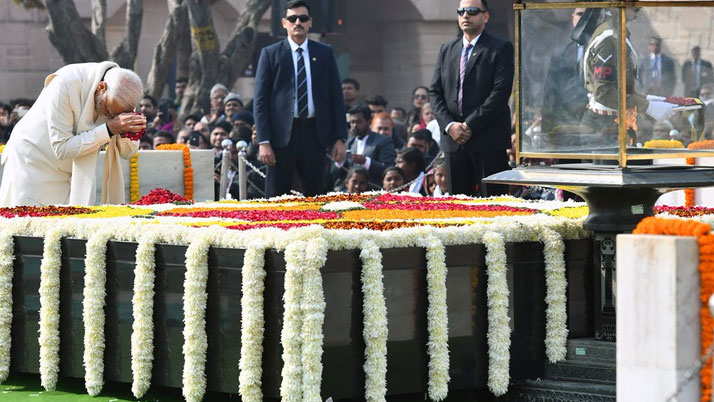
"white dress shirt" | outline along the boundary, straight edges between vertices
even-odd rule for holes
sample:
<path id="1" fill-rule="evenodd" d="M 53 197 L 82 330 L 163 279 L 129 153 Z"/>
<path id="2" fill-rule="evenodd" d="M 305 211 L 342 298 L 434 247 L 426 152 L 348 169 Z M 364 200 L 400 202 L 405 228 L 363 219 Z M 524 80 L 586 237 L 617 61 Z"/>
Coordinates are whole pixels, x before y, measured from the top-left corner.
<path id="1" fill-rule="evenodd" d="M 463 44 L 462 51 L 470 44 L 472 45 L 471 49 L 468 52 L 468 56 L 467 60 L 471 60 L 470 59 L 473 55 L 474 50 L 476 44 L 480 38 L 481 34 L 478 34 L 473 40 L 469 41 L 468 42 L 464 35 L 464 37 L 462 37 Z M 448 135 L 449 128 L 456 122 L 449 122 L 445 128 L 445 133 Z"/>
<path id="2" fill-rule="evenodd" d="M 308 47 L 308 39 L 306 39 L 300 46 L 290 38 L 288 36 L 288 41 L 290 45 L 294 69 L 295 83 L 295 90 L 296 94 L 294 104 L 294 117 L 298 118 L 298 109 L 297 88 L 298 82 L 297 82 L 298 48 L 303 48 L 302 52 L 305 68 L 307 83 L 308 111 L 308 118 L 313 118 L 315 115 L 315 109 L 312 92 L 311 68 L 310 61 L 310 57 Z"/>

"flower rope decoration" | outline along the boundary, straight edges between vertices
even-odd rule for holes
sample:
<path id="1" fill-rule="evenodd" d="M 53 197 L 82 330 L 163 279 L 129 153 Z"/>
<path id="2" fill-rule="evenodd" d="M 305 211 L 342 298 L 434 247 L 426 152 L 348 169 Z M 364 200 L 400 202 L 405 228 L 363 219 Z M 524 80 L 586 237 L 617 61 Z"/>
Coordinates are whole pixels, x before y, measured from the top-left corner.
<path id="1" fill-rule="evenodd" d="M 680 149 L 684 148 L 684 144 L 682 142 L 675 140 L 650 140 L 644 143 L 644 148 L 653 149 Z"/>
<path id="2" fill-rule="evenodd" d="M 13 265 L 14 257 L 14 239 L 11 231 L 3 231 L 0 235 L 0 384 L 8 378 L 11 358 L 11 329 L 13 313 L 12 285 L 14 269 Z"/>
<path id="3" fill-rule="evenodd" d="M 83 358 L 85 370 L 85 386 L 91 397 L 99 394 L 103 386 L 105 339 L 104 329 L 105 319 L 104 311 L 106 295 L 106 257 L 107 243 L 111 236 L 110 231 L 101 231 L 89 237 L 86 246 L 83 311 L 84 331 L 84 345 Z"/>
<path id="4" fill-rule="evenodd" d="M 155 245 L 159 238 L 157 232 L 149 232 L 139 238 L 136 253 L 136 263 L 132 301 L 133 318 L 131 340 L 131 367 L 133 375 L 132 392 L 137 399 L 141 398 L 149 389 L 151 380 L 154 355 L 154 336 L 153 309 L 155 290 Z"/>
<path id="5" fill-rule="evenodd" d="M 186 272 L 184 282 L 183 309 L 184 313 L 184 326 L 183 335 L 184 339 L 183 352 L 184 356 L 183 379 L 183 395 L 187 402 L 199 402 L 203 399 L 206 389 L 206 381 L 205 370 L 207 350 L 207 339 L 205 317 L 205 313 L 207 301 L 208 255 L 210 244 L 210 238 L 206 233 L 191 242 L 186 252 Z"/>
<path id="6" fill-rule="evenodd" d="M 318 237 L 307 241 L 304 257 L 303 282 L 301 310 L 303 315 L 302 326 L 302 378 L 303 400 L 308 401 L 321 401 L 321 384 L 323 367 L 321 359 L 323 351 L 323 328 L 326 304 L 324 294 L 322 275 L 320 270 L 325 264 L 327 258 L 328 244 L 323 238 Z"/>
<path id="7" fill-rule="evenodd" d="M 540 232 L 540 239 L 543 244 L 543 251 L 545 262 L 546 296 L 546 334 L 545 339 L 546 355 L 551 363 L 555 363 L 566 358 L 567 352 L 567 338 L 568 334 L 567 321 L 567 300 L 566 293 L 567 285 L 565 257 L 564 259 L 565 245 L 561 235 L 551 229 L 545 229 Z"/>
<path id="8" fill-rule="evenodd" d="M 714 149 L 714 140 L 704 140 L 690 143 L 687 148 L 691 150 L 702 149 Z M 692 189 L 685 189 L 685 207 L 691 207 L 695 205 L 695 189 L 691 188 Z M 695 158 L 686 158 L 686 163 L 692 166 L 696 164 Z"/>
<path id="9" fill-rule="evenodd" d="M 428 388 L 430 400 L 438 401 L 445 399 L 448 394 L 449 374 L 448 323 L 447 294 L 446 282 L 447 268 L 445 261 L 445 248 L 442 242 L 434 236 L 428 236 L 425 240 L 427 267 L 427 278 L 428 310 L 427 314 L 428 326 L 428 345 L 427 350 L 429 357 L 429 375 Z"/>
<path id="10" fill-rule="evenodd" d="M 193 200 L 194 180 L 194 174 L 192 166 L 191 159 L 190 150 L 186 144 L 161 144 L 155 149 L 160 150 L 179 150 L 183 152 L 184 166 L 184 196 L 189 200 Z"/>
<path id="11" fill-rule="evenodd" d="M 140 196 L 140 186 L 138 172 L 138 152 L 129 159 L 130 173 L 130 203 L 133 203 L 139 200 Z"/>
<path id="12" fill-rule="evenodd" d="M 713 337 L 714 320 L 709 310 L 708 299 L 714 291 L 714 236 L 711 232 L 711 225 L 691 220 L 649 217 L 641 220 L 632 234 L 653 234 L 687 236 L 693 236 L 698 238 L 699 252 L 700 294 L 700 308 L 699 312 L 701 323 L 701 350 L 705 351 L 712 345 Z M 712 398 L 712 358 L 703 363 L 700 371 L 701 393 L 701 402 L 709 402 Z"/>
<path id="13" fill-rule="evenodd" d="M 264 331 L 264 294 L 266 273 L 264 264 L 266 247 L 262 242 L 257 241 L 250 244 L 244 255 L 244 264 L 242 269 L 241 326 L 241 352 L 239 366 L 240 371 L 239 378 L 239 392 L 243 401 L 248 402 L 261 402 L 263 398 L 262 389 L 262 362 Z"/>
<path id="14" fill-rule="evenodd" d="M 39 290 L 40 300 L 39 325 L 40 367 L 41 384 L 48 391 L 55 391 L 59 369 L 59 346 L 60 342 L 59 329 L 59 299 L 61 256 L 61 239 L 65 234 L 61 228 L 51 228 L 46 232 L 43 243 L 43 255 L 41 263 L 40 286 Z"/>
<path id="15" fill-rule="evenodd" d="M 281 334 L 283 368 L 281 373 L 282 379 L 280 390 L 282 401 L 289 402 L 301 402 L 303 398 L 301 357 L 302 358 L 302 341 L 301 333 L 303 322 L 301 311 L 301 301 L 303 285 L 302 267 L 304 266 L 305 252 L 306 245 L 304 241 L 296 241 L 287 245 L 285 252 L 286 267 L 283 298 L 284 302 L 283 328 Z"/>
<path id="16" fill-rule="evenodd" d="M 369 402 L 384 401 L 387 390 L 386 382 L 387 366 L 387 344 L 388 332 L 386 303 L 384 293 L 382 254 L 376 243 L 372 240 L 366 240 L 362 245 L 360 255 L 362 262 L 362 268 L 360 276 L 362 284 L 364 325 L 363 334 L 365 345 L 365 362 L 364 366 L 365 378 L 365 400 Z"/>
<path id="17" fill-rule="evenodd" d="M 488 330 L 487 337 L 489 352 L 489 363 L 488 386 L 492 393 L 497 396 L 501 396 L 507 392 L 510 379 L 509 369 L 510 357 L 510 331 L 508 311 L 509 305 L 509 292 L 507 284 L 507 273 L 505 243 L 503 235 L 493 232 L 483 234 L 483 241 L 486 247 L 487 285 Z"/>

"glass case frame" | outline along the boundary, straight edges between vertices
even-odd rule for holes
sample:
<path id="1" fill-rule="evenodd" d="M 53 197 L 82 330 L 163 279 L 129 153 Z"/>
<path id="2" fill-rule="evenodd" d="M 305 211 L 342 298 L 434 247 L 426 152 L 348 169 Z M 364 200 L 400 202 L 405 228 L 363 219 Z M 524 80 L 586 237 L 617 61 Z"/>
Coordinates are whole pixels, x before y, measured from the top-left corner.
<path id="1" fill-rule="evenodd" d="M 586 8 L 602 8 L 619 9 L 619 52 L 617 56 L 618 90 L 619 96 L 618 115 L 623 115 L 623 111 L 627 110 L 626 103 L 626 69 L 621 68 L 627 57 L 626 34 L 627 30 L 626 9 L 630 8 L 667 7 L 714 7 L 714 1 L 606 1 L 584 2 L 580 1 L 572 2 L 534 2 L 519 0 L 514 0 L 515 30 L 515 66 L 514 89 L 515 105 L 516 159 L 518 166 L 522 164 L 524 158 L 543 158 L 561 160 L 565 159 L 580 160 L 609 161 L 616 162 L 619 167 L 625 167 L 629 164 L 642 164 L 633 161 L 680 158 L 710 157 L 714 156 L 714 150 L 660 149 L 652 149 L 632 148 L 628 151 L 627 142 L 627 128 L 625 119 L 619 119 L 618 126 L 618 153 L 584 153 L 562 152 L 530 152 L 522 150 L 523 129 L 522 124 L 523 68 L 522 63 L 523 39 L 521 35 L 523 12 L 529 10 L 544 10 Z M 640 152 L 631 152 L 636 149 Z"/>

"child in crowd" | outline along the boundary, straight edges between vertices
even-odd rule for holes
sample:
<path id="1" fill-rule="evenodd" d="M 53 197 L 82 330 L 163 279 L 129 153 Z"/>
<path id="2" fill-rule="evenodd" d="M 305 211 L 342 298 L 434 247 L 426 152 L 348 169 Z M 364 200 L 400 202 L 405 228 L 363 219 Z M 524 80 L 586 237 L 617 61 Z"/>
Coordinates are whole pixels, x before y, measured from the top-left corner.
<path id="1" fill-rule="evenodd" d="M 385 191 L 393 191 L 400 187 L 404 185 L 405 181 L 404 175 L 405 176 L 404 172 L 400 167 L 392 166 L 385 169 L 382 175 L 382 186 Z"/>
<path id="2" fill-rule="evenodd" d="M 349 170 L 345 180 L 347 192 L 351 194 L 367 191 L 368 187 L 368 172 L 364 167 L 358 166 L 360 167 L 355 167 Z"/>
<path id="3" fill-rule="evenodd" d="M 447 174 L 446 163 L 444 159 L 439 159 L 435 161 L 433 170 L 434 172 L 434 177 L 435 187 L 432 193 L 433 197 L 438 197 L 445 196 L 449 195 L 448 186 Z"/>
<path id="4" fill-rule="evenodd" d="M 404 178 L 406 183 L 411 183 L 406 190 L 410 192 L 419 193 L 423 195 L 428 195 L 425 186 L 424 187 L 425 175 L 424 170 L 426 166 L 422 152 L 416 148 L 406 148 L 397 153 L 396 166 L 401 168 L 405 174 Z"/>

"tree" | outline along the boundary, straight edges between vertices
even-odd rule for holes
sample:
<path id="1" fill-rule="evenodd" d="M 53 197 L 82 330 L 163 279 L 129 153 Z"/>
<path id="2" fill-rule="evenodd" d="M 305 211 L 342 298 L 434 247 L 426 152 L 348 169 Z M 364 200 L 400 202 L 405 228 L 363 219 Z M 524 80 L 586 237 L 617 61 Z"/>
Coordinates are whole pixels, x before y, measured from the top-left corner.
<path id="1" fill-rule="evenodd" d="M 147 79 L 146 92 L 157 98 L 161 97 L 165 87 L 170 65 L 177 53 L 182 54 L 181 49 L 188 48 L 190 39 L 189 82 L 181 107 L 182 115 L 208 109 L 210 87 L 219 81 L 230 88 L 251 61 L 257 37 L 257 25 L 271 4 L 271 0 L 248 0 L 224 49 L 221 53 L 210 10 L 210 0 L 168 0 L 169 14 L 162 35 L 154 50 L 151 70 Z M 127 0 L 125 28 L 123 39 L 111 52 L 107 51 L 105 36 L 106 0 L 92 0 L 92 19 L 91 30 L 82 23 L 73 0 L 15 0 L 16 3 L 26 8 L 37 8 L 46 9 L 49 17 L 48 32 L 50 41 L 67 64 L 111 59 L 122 67 L 133 68 L 136 59 L 143 15 L 143 0 Z"/>

